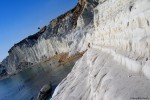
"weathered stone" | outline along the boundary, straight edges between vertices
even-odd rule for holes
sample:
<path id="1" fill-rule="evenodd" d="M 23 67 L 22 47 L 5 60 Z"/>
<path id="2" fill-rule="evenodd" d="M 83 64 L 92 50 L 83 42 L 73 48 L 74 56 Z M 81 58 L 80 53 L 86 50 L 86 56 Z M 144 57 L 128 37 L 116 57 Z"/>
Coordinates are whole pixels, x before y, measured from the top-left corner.
<path id="1" fill-rule="evenodd" d="M 47 97 L 50 96 L 52 89 L 51 85 L 49 84 L 47 84 L 43 86 L 40 91 L 37 98 L 39 99 L 37 100 L 46 100 Z"/>

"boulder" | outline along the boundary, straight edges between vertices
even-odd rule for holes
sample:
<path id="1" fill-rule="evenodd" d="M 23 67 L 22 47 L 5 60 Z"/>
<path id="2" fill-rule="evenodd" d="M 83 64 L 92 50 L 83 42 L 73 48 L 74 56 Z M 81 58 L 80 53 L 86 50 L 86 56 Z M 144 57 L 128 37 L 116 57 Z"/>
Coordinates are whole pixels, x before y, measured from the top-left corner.
<path id="1" fill-rule="evenodd" d="M 45 84 L 41 89 L 38 95 L 37 99 L 40 100 L 46 100 L 47 97 L 51 95 L 51 93 L 52 89 L 51 84 Z"/>

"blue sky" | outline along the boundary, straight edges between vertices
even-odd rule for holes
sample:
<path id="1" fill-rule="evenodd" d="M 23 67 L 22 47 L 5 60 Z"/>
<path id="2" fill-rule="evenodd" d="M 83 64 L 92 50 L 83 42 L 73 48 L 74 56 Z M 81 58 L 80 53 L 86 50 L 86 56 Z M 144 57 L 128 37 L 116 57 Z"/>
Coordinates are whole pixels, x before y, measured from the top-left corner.
<path id="1" fill-rule="evenodd" d="M 64 13 L 72 8 L 76 5 L 78 0 L 0 0 L 0 61 L 5 58 L 8 54 L 8 50 L 16 43 L 20 41 L 24 38 L 38 31 L 38 27 L 41 27 L 48 24 L 51 20 Z"/>

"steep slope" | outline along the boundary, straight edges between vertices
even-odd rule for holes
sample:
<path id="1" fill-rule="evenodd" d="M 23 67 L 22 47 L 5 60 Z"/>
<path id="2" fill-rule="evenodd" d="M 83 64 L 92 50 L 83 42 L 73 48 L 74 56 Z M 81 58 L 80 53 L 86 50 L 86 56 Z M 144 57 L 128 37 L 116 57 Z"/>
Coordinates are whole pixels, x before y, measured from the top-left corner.
<path id="1" fill-rule="evenodd" d="M 11 74 L 16 71 L 18 65 L 19 65 L 23 62 L 29 64 L 33 64 L 45 60 L 54 55 L 63 52 L 69 52 L 69 55 L 72 55 L 78 52 L 86 51 L 82 58 L 76 63 L 73 69 L 69 75 L 62 81 L 56 89 L 54 94 L 52 100 L 114 100 L 149 99 L 150 93 L 149 89 L 150 77 L 150 43 L 149 39 L 150 31 L 150 1 L 148 0 L 80 0 L 76 7 L 72 10 L 52 21 L 48 26 L 44 28 L 38 33 L 34 35 L 36 39 L 32 39 L 28 38 L 23 43 L 15 45 L 10 51 L 9 56 L 1 63 L 3 71 L 6 67 L 6 71 Z"/>
<path id="2" fill-rule="evenodd" d="M 130 100 L 134 99 L 141 98 L 141 100 L 149 100 L 150 96 L 150 85 L 149 87 L 150 82 L 147 78 L 141 74 L 137 73 L 133 73 L 130 71 L 126 69 L 126 67 L 120 64 L 114 58 L 116 57 L 105 50 L 93 49 L 89 49 L 80 60 L 76 62 L 76 64 L 69 75 L 62 81 L 56 89 L 52 99 L 50 100 Z"/>
<path id="3" fill-rule="evenodd" d="M 80 28 L 82 28 L 90 23 L 94 16 L 93 15 L 93 8 L 96 4 L 96 2 L 95 1 L 91 2 L 84 0 L 80 0 L 76 7 L 66 13 L 51 21 L 49 25 L 44 27 L 38 32 L 37 33 L 26 38 L 13 46 L 9 51 L 9 56 L 4 59 L 1 64 L 0 67 L 1 71 L 0 71 L 2 76 L 5 69 L 8 74 L 11 74 L 15 72 L 23 69 L 29 66 L 42 61 L 46 60 L 50 57 L 56 54 L 64 52 L 68 52 L 73 49 L 71 48 L 74 46 L 70 46 L 73 44 L 76 45 L 80 42 L 83 37 L 84 34 L 79 36 L 77 36 L 78 34 L 77 30 Z M 81 22 L 80 20 L 82 20 L 82 23 L 77 23 L 78 21 Z"/>
<path id="4" fill-rule="evenodd" d="M 91 28 L 88 26 L 87 34 L 85 40 L 85 41 L 89 41 L 89 47 L 90 47 L 81 59 L 77 62 L 72 71 L 60 84 L 56 89 L 54 94 L 52 100 L 133 100 L 137 99 L 144 100 L 150 100 L 150 85 L 149 87 L 150 79 L 150 49 L 149 47 L 150 43 L 149 39 L 150 31 L 150 23 L 149 25 L 150 17 L 150 0 L 99 0 L 98 5 L 94 9 L 94 28 Z M 91 30 L 93 31 L 91 35 Z"/>

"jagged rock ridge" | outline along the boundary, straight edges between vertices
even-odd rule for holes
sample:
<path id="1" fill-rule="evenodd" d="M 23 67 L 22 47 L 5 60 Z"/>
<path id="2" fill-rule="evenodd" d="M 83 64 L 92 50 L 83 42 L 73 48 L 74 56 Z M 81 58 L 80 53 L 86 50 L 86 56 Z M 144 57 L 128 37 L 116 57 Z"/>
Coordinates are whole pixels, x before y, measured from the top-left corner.
<path id="1" fill-rule="evenodd" d="M 145 99 L 149 99 L 150 93 L 149 78 L 150 80 L 150 43 L 149 39 L 150 29 L 150 5 L 150 0 L 80 0 L 77 6 L 81 5 L 81 7 L 75 7 L 75 9 L 80 8 L 76 13 L 77 14 L 70 13 L 63 15 L 62 20 L 53 20 L 47 27 L 45 32 L 38 38 L 36 43 L 31 47 L 26 47 L 26 45 L 16 46 L 11 52 L 9 56 L 2 62 L 3 68 L 7 68 L 7 72 L 12 73 L 16 71 L 16 65 L 22 62 L 27 62 L 36 63 L 44 60 L 51 56 L 55 55 L 55 53 L 67 52 L 71 55 L 77 52 L 86 51 L 86 52 L 80 60 L 78 60 L 70 74 L 62 81 L 56 89 L 53 96 L 52 100 L 129 100 L 139 98 Z"/>
<path id="2" fill-rule="evenodd" d="M 78 4 L 72 9 L 66 13 L 51 21 L 49 25 L 48 26 L 44 26 L 40 31 L 35 34 L 28 37 L 16 44 L 9 50 L 9 56 L 4 59 L 1 64 L 0 66 L 5 66 L 5 68 L 3 67 L 1 67 L 1 73 L 4 68 L 6 70 L 8 74 L 12 74 L 17 71 L 19 71 L 16 69 L 21 69 L 21 65 L 24 63 L 27 64 L 27 63 L 32 65 L 33 64 L 43 61 L 56 54 L 56 52 L 58 53 L 65 52 L 69 52 L 73 46 L 71 47 L 72 44 L 77 45 L 80 41 L 83 36 L 77 39 L 77 42 L 74 41 L 74 38 L 76 30 L 85 26 L 90 23 L 94 16 L 90 13 L 93 13 L 93 8 L 96 4 L 96 1 L 93 1 L 93 3 L 90 2 L 92 1 L 80 0 Z M 78 23 L 78 21 L 81 22 L 80 20 L 82 20 L 82 24 Z M 75 33 L 74 34 L 74 35 L 71 34 Z M 91 7 L 86 7 L 89 6 Z"/>

